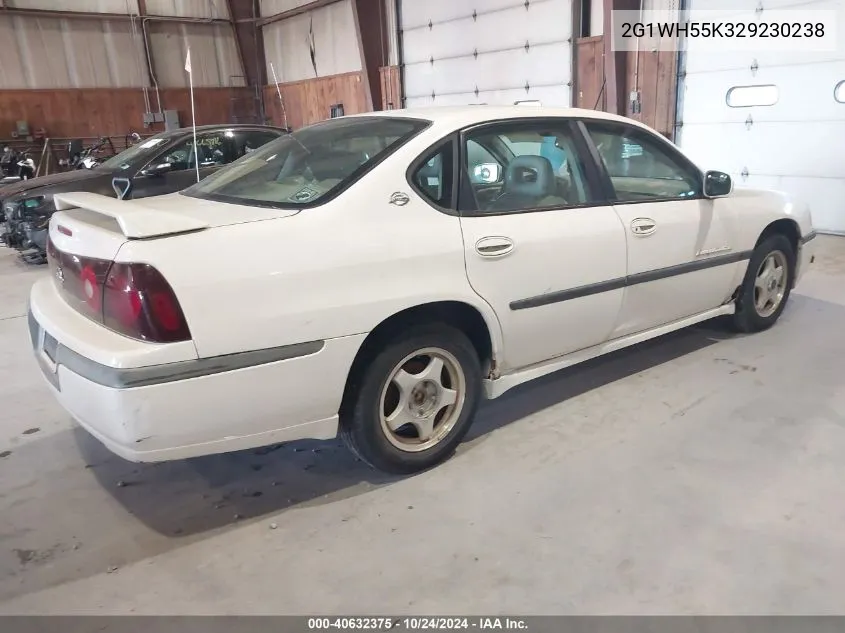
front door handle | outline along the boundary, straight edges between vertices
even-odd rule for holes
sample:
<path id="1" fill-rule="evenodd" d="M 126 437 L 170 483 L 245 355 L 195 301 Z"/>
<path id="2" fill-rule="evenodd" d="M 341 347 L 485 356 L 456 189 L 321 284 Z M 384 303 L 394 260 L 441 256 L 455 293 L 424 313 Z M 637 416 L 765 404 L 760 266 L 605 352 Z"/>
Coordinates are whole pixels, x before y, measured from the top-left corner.
<path id="1" fill-rule="evenodd" d="M 490 236 L 479 239 L 475 245 L 476 252 L 481 256 L 487 258 L 493 258 L 502 257 L 511 253 L 514 249 L 514 243 L 510 238 L 499 236 Z"/>
<path id="2" fill-rule="evenodd" d="M 631 232 L 638 236 L 647 236 L 653 234 L 657 229 L 657 224 L 652 218 L 636 218 L 631 223 Z"/>

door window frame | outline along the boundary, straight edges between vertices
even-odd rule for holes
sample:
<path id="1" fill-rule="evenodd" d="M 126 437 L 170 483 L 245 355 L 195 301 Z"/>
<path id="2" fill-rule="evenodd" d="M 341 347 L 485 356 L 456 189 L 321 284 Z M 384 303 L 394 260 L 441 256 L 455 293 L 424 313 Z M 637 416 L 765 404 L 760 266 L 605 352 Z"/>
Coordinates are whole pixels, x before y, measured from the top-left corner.
<path id="1" fill-rule="evenodd" d="M 459 135 L 456 131 L 431 144 L 416 158 L 412 161 L 406 171 L 406 180 L 412 190 L 430 206 L 435 209 L 448 215 L 458 215 L 457 208 L 460 184 L 459 177 Z M 422 191 L 416 182 L 414 176 L 420 168 L 443 149 L 451 144 L 452 156 L 452 175 L 450 201 L 450 207 L 444 207 L 438 204 Z"/>
<path id="2" fill-rule="evenodd" d="M 605 196 L 615 205 L 649 204 L 658 202 L 704 200 L 703 183 L 704 179 L 701 169 L 687 157 L 673 144 L 664 137 L 649 130 L 620 121 L 591 118 L 582 118 L 577 120 L 576 125 L 580 128 L 582 137 L 587 145 L 591 156 L 591 161 L 599 171 Z M 645 137 L 661 150 L 667 158 L 679 164 L 694 179 L 696 188 L 696 195 L 687 197 L 671 197 L 651 198 L 639 200 L 619 200 L 614 185 L 603 160 L 588 129 L 587 124 L 620 129 L 621 137 L 635 140 L 639 137 Z"/>
<path id="3" fill-rule="evenodd" d="M 590 152 L 582 131 L 577 125 L 578 120 L 573 117 L 517 117 L 487 121 L 463 128 L 460 132 L 459 153 L 458 164 L 460 168 L 460 194 L 457 207 L 462 217 L 488 217 L 526 213 L 558 211 L 572 209 L 597 207 L 611 204 L 607 197 L 605 184 L 602 180 L 599 168 Z M 464 160 L 463 149 L 469 135 L 490 128 L 505 128 L 509 126 L 524 126 L 529 129 L 555 127 L 569 132 L 576 154 L 580 159 L 584 168 L 584 185 L 588 200 L 583 203 L 538 207 L 501 211 L 482 211 L 478 209 Z"/>

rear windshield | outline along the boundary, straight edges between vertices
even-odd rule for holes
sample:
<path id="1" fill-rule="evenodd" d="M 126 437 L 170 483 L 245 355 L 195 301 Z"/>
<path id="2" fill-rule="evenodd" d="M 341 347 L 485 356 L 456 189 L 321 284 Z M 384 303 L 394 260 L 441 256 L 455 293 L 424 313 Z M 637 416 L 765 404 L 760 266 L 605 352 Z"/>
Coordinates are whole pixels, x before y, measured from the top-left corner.
<path id="1" fill-rule="evenodd" d="M 427 126 L 430 122 L 414 119 L 378 117 L 351 117 L 330 120 L 304 128 L 273 141 L 252 152 L 184 191 L 184 195 L 239 204 L 279 207 L 296 207 L 311 206 L 336 195 L 353 183 L 380 161 Z"/>
<path id="2" fill-rule="evenodd" d="M 163 144 L 172 139 L 173 135 L 168 132 L 164 132 L 139 142 L 131 146 L 100 164 L 98 167 L 113 170 L 119 169 L 124 170 L 128 169 L 135 160 L 139 157 L 146 154 L 152 154 L 156 148 L 163 147 Z"/>

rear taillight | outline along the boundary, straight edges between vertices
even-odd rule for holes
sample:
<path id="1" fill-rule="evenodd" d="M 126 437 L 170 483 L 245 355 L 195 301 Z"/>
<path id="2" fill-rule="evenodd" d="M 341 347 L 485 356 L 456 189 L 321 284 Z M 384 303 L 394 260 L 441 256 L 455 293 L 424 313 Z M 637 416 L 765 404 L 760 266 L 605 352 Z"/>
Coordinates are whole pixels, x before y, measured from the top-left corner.
<path id="1" fill-rule="evenodd" d="M 60 288 L 69 304 L 81 313 L 115 331 L 129 337 L 146 341 L 162 343 L 190 340 L 190 331 L 175 293 L 159 271 L 147 264 L 130 264 L 73 255 L 59 251 L 48 237 L 47 248 L 48 260 L 56 285 Z"/>
<path id="2" fill-rule="evenodd" d="M 153 342 L 176 342 L 190 339 L 190 332 L 185 318 L 177 298 L 171 287 L 161 274 L 152 266 L 145 264 L 130 264 L 115 262 L 111 266 L 104 284 L 102 297 L 103 305 L 103 322 L 107 327 L 127 336 Z"/>

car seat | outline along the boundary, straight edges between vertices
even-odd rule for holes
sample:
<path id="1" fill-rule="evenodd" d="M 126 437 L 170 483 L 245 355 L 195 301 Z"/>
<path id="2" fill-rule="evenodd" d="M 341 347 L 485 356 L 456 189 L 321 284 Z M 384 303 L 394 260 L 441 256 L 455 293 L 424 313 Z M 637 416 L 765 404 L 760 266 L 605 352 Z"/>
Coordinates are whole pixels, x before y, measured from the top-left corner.
<path id="1" fill-rule="evenodd" d="M 514 158 L 507 166 L 501 195 L 493 201 L 487 211 L 502 211 L 536 207 L 544 199 L 555 194 L 556 186 L 555 174 L 551 163 L 548 159 L 541 156 L 523 155 Z"/>

